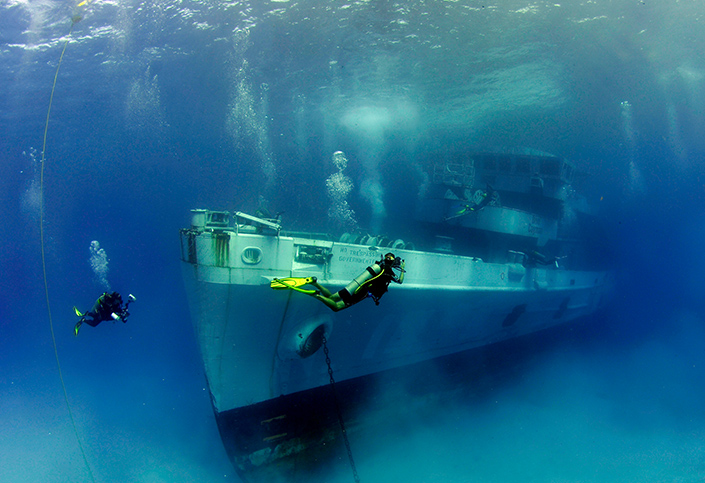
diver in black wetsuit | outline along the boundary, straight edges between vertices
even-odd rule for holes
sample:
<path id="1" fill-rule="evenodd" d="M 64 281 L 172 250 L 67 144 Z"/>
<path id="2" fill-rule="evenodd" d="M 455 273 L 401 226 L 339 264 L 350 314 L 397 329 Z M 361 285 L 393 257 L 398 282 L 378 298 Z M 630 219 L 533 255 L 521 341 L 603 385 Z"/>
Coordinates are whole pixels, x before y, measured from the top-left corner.
<path id="1" fill-rule="evenodd" d="M 498 193 L 487 183 L 487 189 L 483 191 L 478 190 L 474 198 L 480 198 L 479 201 L 471 205 L 466 203 L 460 205 L 457 211 L 452 215 L 444 218 L 444 222 L 467 215 L 471 213 L 477 212 L 483 209 L 491 203 L 498 201 Z"/>
<path id="2" fill-rule="evenodd" d="M 128 302 L 123 306 L 122 296 L 116 292 L 104 292 L 98 299 L 91 310 L 85 313 L 81 313 L 75 306 L 74 310 L 79 319 L 74 328 L 74 333 L 77 336 L 81 326 L 84 322 L 93 327 L 95 327 L 103 321 L 112 320 L 120 320 L 125 323 L 129 315 L 128 308 L 129 304 L 137 299 L 131 293 L 128 297 Z"/>
<path id="3" fill-rule="evenodd" d="M 396 257 L 391 253 L 387 253 L 381 260 L 373 264 L 341 290 L 332 294 L 328 289 L 318 283 L 316 277 L 300 278 L 301 277 L 274 278 L 269 286 L 274 289 L 290 289 L 314 297 L 336 312 L 349 307 L 368 297 L 372 298 L 378 306 L 380 298 L 387 292 L 389 284 L 393 282 L 402 284 L 405 272 L 404 265 L 404 260 Z M 311 285 L 316 289 L 302 289 L 306 285 Z"/>
<path id="4" fill-rule="evenodd" d="M 387 253 L 382 259 L 369 267 L 344 288 L 335 293 L 331 293 L 328 289 L 319 284 L 314 276 L 308 284 L 314 286 L 317 290 L 309 295 L 317 299 L 336 312 L 349 307 L 370 296 L 378 306 L 380 298 L 387 292 L 389 284 L 393 282 L 402 284 L 404 276 L 404 260 L 397 258 L 391 253 Z"/>

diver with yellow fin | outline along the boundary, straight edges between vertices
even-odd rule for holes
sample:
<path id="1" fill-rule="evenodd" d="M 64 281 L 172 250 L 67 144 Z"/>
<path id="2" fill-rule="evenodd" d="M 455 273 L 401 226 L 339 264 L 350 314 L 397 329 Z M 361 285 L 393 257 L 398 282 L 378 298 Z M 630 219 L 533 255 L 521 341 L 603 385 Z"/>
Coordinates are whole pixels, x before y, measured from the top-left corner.
<path id="1" fill-rule="evenodd" d="M 344 288 L 335 293 L 331 293 L 328 289 L 319 284 L 316 277 L 299 278 L 293 277 L 272 280 L 270 287 L 274 289 L 291 289 L 312 296 L 336 312 L 347 308 L 370 296 L 378 306 L 380 298 L 386 293 L 391 282 L 402 284 L 404 277 L 404 260 L 396 257 L 391 253 L 387 253 L 382 259 L 370 266 Z M 300 288 L 306 285 L 314 286 L 314 289 Z"/>
<path id="2" fill-rule="evenodd" d="M 95 327 L 103 321 L 111 320 L 115 321 L 120 320 L 125 323 L 129 315 L 128 308 L 130 303 L 136 300 L 135 296 L 131 294 L 128 297 L 128 301 L 123 307 L 123 301 L 121 295 L 116 292 L 104 292 L 98 299 L 91 310 L 85 313 L 81 313 L 74 305 L 74 310 L 79 319 L 74 328 L 75 337 L 77 336 L 81 326 L 84 322 L 93 327 Z"/>
<path id="3" fill-rule="evenodd" d="M 487 190 L 477 190 L 473 197 L 474 203 L 472 204 L 462 202 L 455 207 L 455 213 L 449 216 L 444 217 L 444 221 L 447 221 L 467 215 L 471 213 L 475 213 L 483 209 L 490 204 L 497 204 L 499 199 L 499 194 L 487 183 Z"/>

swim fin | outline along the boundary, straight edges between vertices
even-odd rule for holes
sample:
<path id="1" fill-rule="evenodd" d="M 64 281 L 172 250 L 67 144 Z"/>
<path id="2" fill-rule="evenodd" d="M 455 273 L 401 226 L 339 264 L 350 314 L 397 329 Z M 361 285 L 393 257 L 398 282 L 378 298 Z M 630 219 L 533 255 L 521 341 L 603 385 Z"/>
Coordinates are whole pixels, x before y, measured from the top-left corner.
<path id="1" fill-rule="evenodd" d="M 310 290 L 298 288 L 304 285 L 309 284 L 316 281 L 316 277 L 289 277 L 281 279 L 274 278 L 270 283 L 270 287 L 275 290 L 286 289 L 290 289 L 304 293 L 308 294 L 312 294 L 316 293 L 316 290 Z"/>
<path id="2" fill-rule="evenodd" d="M 85 314 L 83 314 L 74 306 L 73 308 L 75 312 L 78 317 L 81 317 Z"/>
<path id="3" fill-rule="evenodd" d="M 79 331 L 82 324 L 82 320 L 75 325 L 74 330 L 75 336 L 78 336 Z"/>

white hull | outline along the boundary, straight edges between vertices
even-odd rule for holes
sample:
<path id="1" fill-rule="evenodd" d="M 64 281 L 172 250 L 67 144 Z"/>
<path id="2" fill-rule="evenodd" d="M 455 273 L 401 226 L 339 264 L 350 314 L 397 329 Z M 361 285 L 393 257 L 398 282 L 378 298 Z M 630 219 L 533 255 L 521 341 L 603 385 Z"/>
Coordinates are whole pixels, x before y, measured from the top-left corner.
<path id="1" fill-rule="evenodd" d="M 447 254 L 373 247 L 284 236 L 228 232 L 186 231 L 182 233 L 183 272 L 193 320 L 215 411 L 219 413 L 328 384 L 329 379 L 322 349 L 305 359 L 297 353 L 301 343 L 317 326 L 324 325 L 336 381 L 343 381 L 459 352 L 554 326 L 592 313 L 603 305 L 612 285 L 610 272 L 574 271 L 551 268 L 526 268 L 519 264 L 486 263 L 474 258 Z M 406 278 L 402 285 L 392 284 L 378 307 L 370 298 L 336 314 L 314 298 L 289 290 L 272 290 L 268 284 L 272 278 L 313 276 L 333 291 L 339 290 L 388 250 L 406 260 Z M 317 259 L 306 255 L 315 251 L 322 255 Z"/>

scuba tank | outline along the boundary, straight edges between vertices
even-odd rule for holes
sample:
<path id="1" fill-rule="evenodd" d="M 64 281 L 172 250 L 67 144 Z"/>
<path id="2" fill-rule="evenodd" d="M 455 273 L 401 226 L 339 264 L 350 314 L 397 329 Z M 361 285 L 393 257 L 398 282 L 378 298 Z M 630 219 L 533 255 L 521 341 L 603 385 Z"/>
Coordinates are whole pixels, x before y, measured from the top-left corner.
<path id="1" fill-rule="evenodd" d="M 339 296 L 348 306 L 359 301 L 364 297 L 369 296 L 373 298 L 376 305 L 379 305 L 379 300 L 383 294 L 387 292 L 387 288 L 390 282 L 403 283 L 404 267 L 404 260 L 394 257 L 393 253 L 388 253 L 379 261 L 366 268 L 366 270 L 353 280 L 343 289 L 338 292 Z M 377 282 L 376 280 L 384 274 L 386 269 L 386 277 Z M 398 276 L 394 271 L 395 269 L 399 271 Z"/>
<path id="2" fill-rule="evenodd" d="M 383 267 L 377 262 L 371 266 L 367 267 L 365 271 L 364 271 L 349 283 L 343 290 L 347 291 L 348 295 L 353 295 L 364 285 L 368 282 L 380 275 L 383 271 Z"/>

